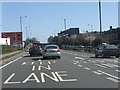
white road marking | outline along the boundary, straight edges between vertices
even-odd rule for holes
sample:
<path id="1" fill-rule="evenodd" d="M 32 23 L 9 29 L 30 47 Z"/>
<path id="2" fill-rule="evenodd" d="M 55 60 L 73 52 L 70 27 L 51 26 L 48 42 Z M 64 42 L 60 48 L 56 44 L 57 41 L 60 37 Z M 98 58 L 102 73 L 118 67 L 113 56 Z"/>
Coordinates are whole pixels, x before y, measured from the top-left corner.
<path id="1" fill-rule="evenodd" d="M 50 60 L 49 62 L 48 60 L 48 64 L 51 64 Z"/>
<path id="2" fill-rule="evenodd" d="M 95 64 L 93 65 L 99 66 L 103 68 L 108 68 L 99 64 Z"/>
<path id="3" fill-rule="evenodd" d="M 5 67 L 18 60 L 22 58 L 23 57 L 20 57 L 16 59 L 0 67 L 0 69 L 1 69 Z"/>
<path id="4" fill-rule="evenodd" d="M 27 62 L 23 62 L 22 65 L 25 65 L 26 63 Z"/>
<path id="5" fill-rule="evenodd" d="M 35 66 L 33 66 L 32 69 L 33 72 L 35 70 Z"/>
<path id="6" fill-rule="evenodd" d="M 98 75 L 102 75 L 103 74 L 96 71 L 91 71 L 94 73 Z"/>
<path id="7" fill-rule="evenodd" d="M 82 65 L 78 65 L 80 67 L 84 67 Z"/>
<path id="8" fill-rule="evenodd" d="M 15 74 L 14 72 L 4 83 L 5 84 L 13 84 L 22 83 L 20 82 L 9 82 L 13 77 Z"/>
<path id="9" fill-rule="evenodd" d="M 114 82 L 118 82 L 116 83 L 120 82 L 120 81 L 119 81 L 116 79 L 109 77 L 105 77 L 108 79 Z"/>
<path id="10" fill-rule="evenodd" d="M 84 60 L 86 59 L 79 57 L 75 57 L 75 59 L 79 59 Z"/>
<path id="11" fill-rule="evenodd" d="M 30 64 L 33 65 L 35 63 L 33 62 Z"/>
<path id="12" fill-rule="evenodd" d="M 113 64 L 109 64 L 111 65 L 118 68 L 120 66 Z"/>
<path id="13" fill-rule="evenodd" d="M 78 63 L 73 63 L 76 64 Z"/>
<path id="14" fill-rule="evenodd" d="M 108 73 L 104 72 L 100 70 L 96 70 L 99 72 L 103 74 L 107 75 L 116 79 L 120 79 L 120 78 L 112 75 Z"/>
<path id="15" fill-rule="evenodd" d="M 42 63 L 40 60 L 39 64 L 41 65 Z"/>
<path id="16" fill-rule="evenodd" d="M 88 62 L 84 61 L 82 62 L 86 63 Z"/>
<path id="17" fill-rule="evenodd" d="M 115 70 L 118 72 L 120 72 L 120 70 Z"/>
<path id="18" fill-rule="evenodd" d="M 27 56 L 29 54 L 26 54 L 22 56 Z"/>
<path id="19" fill-rule="evenodd" d="M 87 70 L 91 70 L 91 69 L 87 67 L 82 67 Z"/>
<path id="20" fill-rule="evenodd" d="M 37 61 L 42 61 L 40 59 Z"/>
<path id="21" fill-rule="evenodd" d="M 114 68 L 114 67 L 108 64 L 102 64 L 101 62 L 101 65 L 108 66 L 106 67 Z"/>

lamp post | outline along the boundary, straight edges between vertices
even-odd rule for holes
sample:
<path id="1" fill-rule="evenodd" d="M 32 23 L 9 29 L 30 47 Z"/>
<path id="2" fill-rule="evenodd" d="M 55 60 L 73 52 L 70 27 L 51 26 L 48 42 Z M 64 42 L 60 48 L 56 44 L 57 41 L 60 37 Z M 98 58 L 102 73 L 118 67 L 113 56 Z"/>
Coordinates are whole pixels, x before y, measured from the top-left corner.
<path id="1" fill-rule="evenodd" d="M 99 17 L 100 29 L 100 34 L 101 44 L 102 42 L 102 27 L 101 14 L 101 4 L 100 0 L 99 1 Z"/>
<path id="2" fill-rule="evenodd" d="M 22 18 L 26 18 L 28 16 L 22 16 L 24 17 L 20 16 L 20 23 L 21 35 L 21 40 L 23 35 L 22 34 Z M 21 43 L 23 46 L 23 40 L 20 41 L 22 41 Z"/>
<path id="3" fill-rule="evenodd" d="M 64 28 L 66 31 L 66 19 L 64 19 Z"/>

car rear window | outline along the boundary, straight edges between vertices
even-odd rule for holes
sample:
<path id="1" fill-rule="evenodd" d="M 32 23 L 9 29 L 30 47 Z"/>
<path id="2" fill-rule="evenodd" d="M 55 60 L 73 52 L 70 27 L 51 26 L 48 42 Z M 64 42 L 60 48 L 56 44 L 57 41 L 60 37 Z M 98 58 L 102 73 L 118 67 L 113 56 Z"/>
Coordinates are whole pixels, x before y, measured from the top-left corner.
<path id="1" fill-rule="evenodd" d="M 106 48 L 109 49 L 118 49 L 118 47 L 114 45 L 107 45 Z"/>
<path id="2" fill-rule="evenodd" d="M 46 49 L 58 49 L 58 47 L 56 46 L 47 46 Z"/>

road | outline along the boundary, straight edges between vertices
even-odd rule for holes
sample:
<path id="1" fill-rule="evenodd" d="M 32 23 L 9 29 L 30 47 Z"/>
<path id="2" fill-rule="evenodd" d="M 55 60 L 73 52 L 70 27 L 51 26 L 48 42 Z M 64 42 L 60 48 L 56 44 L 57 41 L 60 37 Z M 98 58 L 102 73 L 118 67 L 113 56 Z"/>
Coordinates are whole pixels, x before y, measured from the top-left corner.
<path id="1" fill-rule="evenodd" d="M 42 59 L 42 55 L 41 57 L 36 56 L 32 57 L 30 57 L 28 53 L 24 53 L 26 54 L 0 68 L 1 70 L 2 68 L 2 88 L 118 88 L 118 85 L 120 81 L 119 74 L 118 74 L 120 71 L 118 68 L 119 68 L 119 59 L 117 58 L 112 57 L 110 58 L 96 58 L 95 59 L 94 54 L 82 52 L 71 51 L 61 50 L 61 59 Z"/>

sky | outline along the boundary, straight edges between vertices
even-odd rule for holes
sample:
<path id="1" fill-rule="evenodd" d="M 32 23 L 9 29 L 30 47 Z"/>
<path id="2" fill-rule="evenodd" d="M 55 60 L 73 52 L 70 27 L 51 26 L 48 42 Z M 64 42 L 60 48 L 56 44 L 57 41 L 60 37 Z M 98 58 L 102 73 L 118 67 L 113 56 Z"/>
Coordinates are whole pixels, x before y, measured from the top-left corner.
<path id="1" fill-rule="evenodd" d="M 23 39 L 27 38 L 26 37 L 26 33 L 27 33 L 27 37 L 35 37 L 41 42 L 47 42 L 48 37 L 52 35 L 53 36 L 54 36 L 61 31 L 65 30 L 64 29 L 64 19 L 66 19 L 66 25 L 67 29 L 72 28 L 79 28 L 80 32 L 80 33 L 84 33 L 86 31 L 99 31 L 99 11 L 98 2 L 92 2 L 88 1 L 90 2 L 2 2 L 2 32 L 22 31 L 20 29 L 20 16 L 23 17 L 22 20 L 23 30 L 22 28 L 23 34 Z M 103 2 L 101 3 L 102 9 L 102 30 L 104 31 L 108 30 L 110 25 L 114 27 L 112 28 L 117 28 L 118 26 L 118 2 Z M 24 16 L 27 16 L 25 19 Z M 27 31 L 26 28 L 26 27 L 28 27 Z"/>

